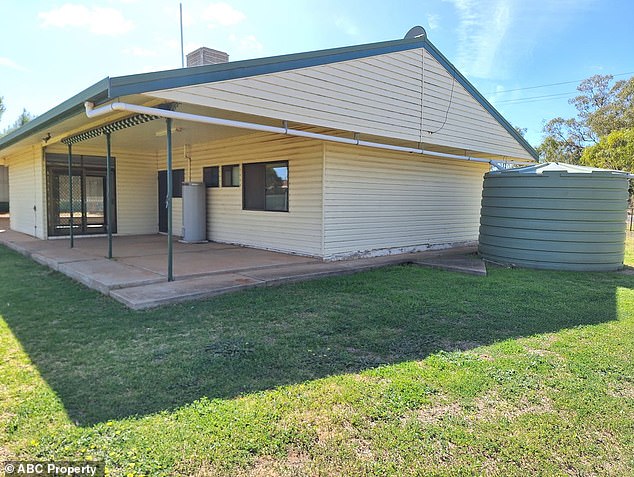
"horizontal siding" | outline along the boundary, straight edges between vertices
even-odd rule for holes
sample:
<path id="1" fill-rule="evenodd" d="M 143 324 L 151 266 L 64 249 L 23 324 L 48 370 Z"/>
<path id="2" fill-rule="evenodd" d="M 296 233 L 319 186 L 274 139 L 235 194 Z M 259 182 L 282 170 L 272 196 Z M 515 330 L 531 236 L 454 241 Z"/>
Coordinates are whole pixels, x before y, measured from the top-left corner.
<path id="1" fill-rule="evenodd" d="M 174 198 L 172 206 L 172 235 L 182 237 L 183 233 L 183 198 Z"/>
<path id="2" fill-rule="evenodd" d="M 11 209 L 10 226 L 13 230 L 41 238 L 46 238 L 46 209 L 44 201 L 44 174 L 41 149 L 37 147 L 32 147 L 8 158 L 9 192 L 9 200 Z"/>
<path id="3" fill-rule="evenodd" d="M 158 194 L 157 161 L 155 154 L 141 154 L 113 149 L 113 155 L 116 159 L 117 229 L 118 234 L 125 235 L 150 234 L 158 233 Z M 105 154 L 101 150 L 100 155 Z"/>
<path id="4" fill-rule="evenodd" d="M 203 105 L 250 114 L 408 141 L 419 142 L 500 156 L 522 159 L 532 159 L 520 144 L 426 51 L 417 49 L 289 71 L 155 92 L 150 95 L 181 102 Z"/>
<path id="5" fill-rule="evenodd" d="M 515 158 L 532 160 L 532 156 L 499 124 L 497 120 L 480 105 L 432 56 L 425 52 L 424 89 L 423 140 L 431 144 L 477 151 Z M 411 52 L 405 54 L 413 56 Z"/>
<path id="6" fill-rule="evenodd" d="M 324 204 L 324 249 L 326 258 L 339 258 L 357 255 L 375 255 L 406 250 L 421 250 L 429 247 L 474 241 L 478 238 L 479 214 L 483 177 L 488 168 L 486 164 L 434 159 L 407 154 L 336 145 L 326 145 Z"/>
<path id="7" fill-rule="evenodd" d="M 238 244 L 279 251 L 314 256 L 322 256 L 322 182 L 323 144 L 312 140 L 259 133 L 242 137 L 194 145 L 186 150 L 174 149 L 173 168 L 185 168 L 185 181 L 202 181 L 202 167 L 273 161 L 289 161 L 289 212 L 248 211 L 242 209 L 242 183 L 237 187 L 207 188 L 207 238 L 213 241 Z M 175 210 L 174 223 L 179 219 Z"/>

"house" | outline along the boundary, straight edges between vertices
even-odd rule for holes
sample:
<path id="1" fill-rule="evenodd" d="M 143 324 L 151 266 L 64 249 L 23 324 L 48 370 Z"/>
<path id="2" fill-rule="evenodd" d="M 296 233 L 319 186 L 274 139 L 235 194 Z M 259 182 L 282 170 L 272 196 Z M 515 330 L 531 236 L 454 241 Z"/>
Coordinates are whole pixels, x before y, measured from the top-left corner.
<path id="1" fill-rule="evenodd" d="M 0 214 L 8 212 L 9 208 L 9 190 L 8 169 L 4 166 L 0 166 Z"/>
<path id="2" fill-rule="evenodd" d="M 423 29 L 416 26 L 404 39 L 363 45 L 103 79 L 0 140 L 0 165 L 9 168 L 11 229 L 43 239 L 94 234 L 142 235 L 164 232 L 178 237 L 182 232 L 182 182 L 204 182 L 206 187 L 206 239 L 322 258 L 326 260 L 407 252 L 477 241 L 482 180 L 492 161 L 530 163 L 538 157 L 535 151 L 428 39 Z"/>

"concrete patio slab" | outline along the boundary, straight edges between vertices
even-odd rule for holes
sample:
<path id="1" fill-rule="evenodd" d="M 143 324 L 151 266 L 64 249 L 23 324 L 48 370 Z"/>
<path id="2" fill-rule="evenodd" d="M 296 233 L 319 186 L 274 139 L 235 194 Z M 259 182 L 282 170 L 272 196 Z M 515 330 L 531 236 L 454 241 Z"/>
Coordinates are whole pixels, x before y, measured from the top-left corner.
<path id="1" fill-rule="evenodd" d="M 68 239 L 41 240 L 9 230 L 0 233 L 0 243 L 17 251 L 135 309 L 141 309 L 222 294 L 259 286 L 270 286 L 336 275 L 350 274 L 386 266 L 409 263 L 477 274 L 487 273 L 484 265 L 474 254 L 475 246 L 448 249 L 328 262 L 317 259 L 221 243 L 185 244 L 174 241 L 174 267 L 175 281 L 167 282 L 166 235 L 114 236 L 112 260 L 106 259 L 107 237 L 78 237 L 72 250 Z"/>
<path id="2" fill-rule="evenodd" d="M 155 273 L 133 267 L 113 260 L 93 258 L 94 259 L 79 261 L 72 261 L 58 264 L 58 271 L 80 282 L 89 287 L 97 290 L 108 295 L 110 290 L 129 287 L 135 287 L 165 281 L 165 277 Z"/>
<path id="3" fill-rule="evenodd" d="M 243 247 L 233 246 L 215 247 L 211 244 L 192 244 L 193 249 L 183 253 L 175 252 L 176 256 L 174 263 L 174 275 L 178 278 L 192 277 L 219 273 L 236 272 L 255 269 L 282 266 L 294 264 L 321 263 L 317 259 Z M 153 255 L 146 255 L 121 258 L 120 261 L 128 265 L 161 274 L 165 273 L 167 262 L 164 250 L 161 254 Z"/>
<path id="4" fill-rule="evenodd" d="M 95 260 L 99 258 L 81 251 L 64 248 L 44 248 L 42 249 L 36 249 L 35 251 L 31 251 L 30 256 L 33 260 L 41 264 L 49 267 L 57 271 L 59 271 L 61 264 L 76 262 L 83 262 Z"/>
<path id="5" fill-rule="evenodd" d="M 240 273 L 243 275 L 260 280 L 265 281 L 267 285 L 295 282 L 330 276 L 351 274 L 392 265 L 396 265 L 410 263 L 418 254 L 401 254 L 389 256 L 372 258 L 313 263 L 301 264 L 271 268 L 246 270 Z"/>
<path id="6" fill-rule="evenodd" d="M 29 257 L 32 251 L 41 249 L 46 246 L 46 242 L 30 236 L 12 231 L 7 228 L 4 228 L 0 224 L 0 243 L 15 251 Z M 7 222 L 7 226 L 8 228 L 8 219 Z"/>
<path id="7" fill-rule="evenodd" d="M 422 266 L 438 269 L 482 276 L 487 274 L 486 266 L 483 260 L 473 253 L 449 253 L 443 255 L 432 257 L 426 257 L 419 259 L 413 260 L 412 263 Z"/>
<path id="8" fill-rule="evenodd" d="M 211 297 L 226 293 L 264 285 L 264 282 L 238 274 L 230 273 L 200 277 L 161 283 L 111 290 L 108 295 L 132 309 L 138 310 L 191 300 Z"/>

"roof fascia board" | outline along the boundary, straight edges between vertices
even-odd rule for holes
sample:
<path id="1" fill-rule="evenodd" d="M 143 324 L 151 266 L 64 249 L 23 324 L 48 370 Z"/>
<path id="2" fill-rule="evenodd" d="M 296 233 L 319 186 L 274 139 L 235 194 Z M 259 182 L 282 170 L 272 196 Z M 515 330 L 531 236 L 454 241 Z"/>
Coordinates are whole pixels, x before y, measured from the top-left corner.
<path id="1" fill-rule="evenodd" d="M 515 129 L 486 99 L 456 68 L 428 39 L 425 39 L 424 47 L 453 77 L 460 84 L 481 104 L 483 108 L 491 114 L 509 133 L 514 139 L 518 141 L 535 160 L 539 160 L 539 154 Z"/>
<path id="2" fill-rule="evenodd" d="M 425 41 L 417 39 L 399 40 L 317 51 L 250 60 L 239 61 L 212 65 L 111 78 L 111 97 L 124 96 L 181 87 L 242 78 L 340 62 L 423 47 Z"/>
<path id="3" fill-rule="evenodd" d="M 0 138 L 0 149 L 10 146 L 29 136 L 42 131 L 54 124 L 62 121 L 83 111 L 85 101 L 92 101 L 90 102 L 102 101 L 109 98 L 110 84 L 110 78 L 106 78 L 96 83 L 43 114 L 30 121 L 23 126 L 5 136 Z"/>

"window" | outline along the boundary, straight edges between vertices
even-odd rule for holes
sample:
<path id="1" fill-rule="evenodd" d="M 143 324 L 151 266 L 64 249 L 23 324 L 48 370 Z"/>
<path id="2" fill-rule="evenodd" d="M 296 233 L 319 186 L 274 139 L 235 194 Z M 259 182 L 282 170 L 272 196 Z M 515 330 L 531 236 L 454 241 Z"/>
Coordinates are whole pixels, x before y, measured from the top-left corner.
<path id="1" fill-rule="evenodd" d="M 213 166 L 209 167 L 203 167 L 203 182 L 207 188 L 213 187 L 215 188 L 219 187 L 219 166 Z"/>
<path id="2" fill-rule="evenodd" d="M 288 212 L 288 161 L 282 162 L 243 164 L 243 209 L 252 210 L 279 211 Z"/>
<path id="3" fill-rule="evenodd" d="M 182 187 L 184 180 L 184 169 L 172 169 L 172 198 L 182 198 Z"/>
<path id="4" fill-rule="evenodd" d="M 240 165 L 227 165 L 222 167 L 222 187 L 239 187 L 240 171 Z"/>

